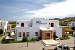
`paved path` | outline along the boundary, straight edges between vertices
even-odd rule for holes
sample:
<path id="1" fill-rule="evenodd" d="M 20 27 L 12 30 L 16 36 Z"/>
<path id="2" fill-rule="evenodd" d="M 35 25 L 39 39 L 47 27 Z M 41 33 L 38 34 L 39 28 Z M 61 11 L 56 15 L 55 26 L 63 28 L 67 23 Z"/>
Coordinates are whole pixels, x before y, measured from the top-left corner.
<path id="1" fill-rule="evenodd" d="M 28 47 L 27 47 L 27 43 L 20 43 L 8 44 L 0 44 L 0 50 L 42 50 L 43 46 L 44 47 L 42 43 L 40 42 L 34 42 L 36 43 L 31 42 L 29 44 L 28 42 Z"/>
<path id="2" fill-rule="evenodd" d="M 42 50 L 42 49 L 44 46 L 40 41 L 38 42 L 34 42 L 36 43 L 30 42 L 29 41 L 28 46 L 27 48 L 27 43 L 19 43 L 7 44 L 0 44 L 0 50 Z M 72 37 L 71 36 L 69 40 L 56 40 L 59 42 L 63 44 L 66 44 L 70 46 L 74 46 L 75 45 L 74 42 L 74 38 Z M 47 47 L 46 49 L 48 49 Z M 50 48 L 50 47 L 49 46 L 49 48 Z"/>
<path id="3" fill-rule="evenodd" d="M 63 44 L 74 44 L 74 37 L 70 37 L 70 39 L 68 40 L 56 40 L 59 42 Z"/>

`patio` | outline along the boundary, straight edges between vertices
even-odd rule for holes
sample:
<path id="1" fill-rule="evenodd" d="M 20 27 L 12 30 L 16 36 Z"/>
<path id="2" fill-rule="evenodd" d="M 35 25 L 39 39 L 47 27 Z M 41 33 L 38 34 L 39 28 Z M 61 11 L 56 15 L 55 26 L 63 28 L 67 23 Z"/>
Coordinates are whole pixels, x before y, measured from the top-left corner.
<path id="1" fill-rule="evenodd" d="M 61 42 L 59 43 L 64 44 L 70 47 L 70 50 L 72 50 L 75 45 L 74 42 L 74 37 L 70 37 L 70 39 L 68 40 L 57 40 L 57 42 Z M 56 47 L 54 46 L 49 46 L 45 47 L 45 50 L 51 50 L 52 48 L 52 50 Z"/>

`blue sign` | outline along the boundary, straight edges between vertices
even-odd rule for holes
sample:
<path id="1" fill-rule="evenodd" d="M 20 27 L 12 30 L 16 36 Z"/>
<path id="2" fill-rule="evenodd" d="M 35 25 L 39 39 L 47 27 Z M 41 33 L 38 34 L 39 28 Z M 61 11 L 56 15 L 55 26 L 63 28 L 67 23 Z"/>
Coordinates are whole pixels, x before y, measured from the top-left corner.
<path id="1" fill-rule="evenodd" d="M 48 24 L 46 23 L 42 23 L 39 19 L 37 22 L 36 20 L 36 24 Z"/>

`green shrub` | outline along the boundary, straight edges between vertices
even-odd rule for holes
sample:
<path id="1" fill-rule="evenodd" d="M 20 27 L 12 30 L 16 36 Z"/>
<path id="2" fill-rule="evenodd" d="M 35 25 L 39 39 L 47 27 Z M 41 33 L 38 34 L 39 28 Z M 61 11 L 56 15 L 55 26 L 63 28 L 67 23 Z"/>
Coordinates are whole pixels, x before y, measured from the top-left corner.
<path id="1" fill-rule="evenodd" d="M 61 40 L 65 40 L 70 39 L 70 38 L 68 34 L 64 34 L 62 37 L 62 38 L 59 39 Z"/>
<path id="2" fill-rule="evenodd" d="M 64 40 L 64 38 L 60 38 L 60 40 Z"/>
<path id="3" fill-rule="evenodd" d="M 15 28 L 16 26 L 16 24 L 12 24 L 12 26 L 10 27 Z"/>
<path id="4" fill-rule="evenodd" d="M 70 39 L 70 37 L 67 37 L 67 39 Z"/>
<path id="5" fill-rule="evenodd" d="M 3 34 L 3 30 L 1 28 L 0 30 L 0 34 Z"/>
<path id="6" fill-rule="evenodd" d="M 4 37 L 1 42 L 1 43 L 6 44 L 4 43 L 9 43 L 10 41 L 5 39 Z"/>
<path id="7" fill-rule="evenodd" d="M 59 38 L 55 35 L 53 35 L 54 40 L 57 38 Z"/>
<path id="8" fill-rule="evenodd" d="M 33 39 L 29 39 L 28 42 L 33 42 Z"/>
<path id="9" fill-rule="evenodd" d="M 35 41 L 37 39 L 33 38 L 32 37 L 32 41 Z"/>
<path id="10" fill-rule="evenodd" d="M 21 42 L 25 42 L 29 40 L 28 39 L 26 36 L 24 36 Z"/>
<path id="11" fill-rule="evenodd" d="M 17 41 L 13 40 L 15 41 L 11 40 L 10 43 L 21 43 L 21 41 Z"/>
<path id="12" fill-rule="evenodd" d="M 21 41 L 16 41 L 13 39 L 6 40 L 4 37 L 1 42 L 2 44 L 13 43 L 21 43 Z"/>

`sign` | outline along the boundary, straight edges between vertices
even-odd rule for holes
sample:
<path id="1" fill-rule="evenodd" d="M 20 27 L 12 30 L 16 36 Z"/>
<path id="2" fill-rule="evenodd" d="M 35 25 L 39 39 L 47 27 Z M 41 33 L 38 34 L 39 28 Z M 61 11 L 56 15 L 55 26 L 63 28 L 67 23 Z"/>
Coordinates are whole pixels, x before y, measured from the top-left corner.
<path id="1" fill-rule="evenodd" d="M 36 20 L 36 24 L 48 24 L 46 23 L 42 23 L 40 20 Z"/>

